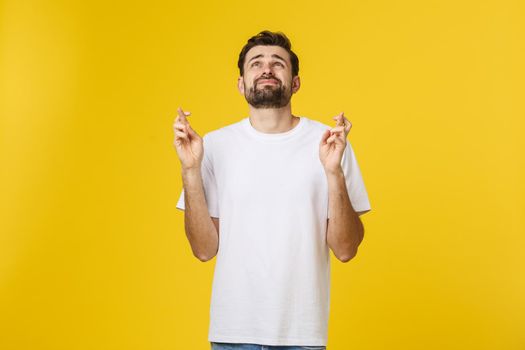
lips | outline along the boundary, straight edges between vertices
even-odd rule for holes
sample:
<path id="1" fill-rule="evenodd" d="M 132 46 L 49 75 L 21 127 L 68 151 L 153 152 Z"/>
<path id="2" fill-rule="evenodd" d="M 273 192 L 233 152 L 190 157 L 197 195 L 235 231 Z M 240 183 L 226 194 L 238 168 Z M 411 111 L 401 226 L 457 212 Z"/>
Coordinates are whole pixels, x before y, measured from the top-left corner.
<path id="1" fill-rule="evenodd" d="M 273 79 L 262 79 L 258 80 L 258 83 L 271 83 L 278 84 L 279 82 L 277 80 Z"/>

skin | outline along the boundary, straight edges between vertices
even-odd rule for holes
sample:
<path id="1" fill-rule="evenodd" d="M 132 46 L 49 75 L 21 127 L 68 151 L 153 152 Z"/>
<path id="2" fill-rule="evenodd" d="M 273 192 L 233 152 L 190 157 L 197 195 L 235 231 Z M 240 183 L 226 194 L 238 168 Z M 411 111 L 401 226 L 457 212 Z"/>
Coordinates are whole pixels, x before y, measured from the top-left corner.
<path id="1" fill-rule="evenodd" d="M 327 244 L 340 261 L 347 262 L 355 256 L 364 234 L 364 228 L 359 216 L 366 212 L 355 212 L 349 199 L 341 163 L 346 141 L 352 125 L 343 112 L 332 118 L 337 125 L 323 133 L 319 145 L 319 157 L 327 176 L 329 195 L 329 210 L 331 215 L 327 223 Z M 192 128 L 187 118 L 192 114 L 184 111 L 179 106 L 174 125 L 175 140 L 174 145 L 182 165 L 182 175 L 185 192 L 185 230 L 194 254 L 200 261 L 208 261 L 218 252 L 219 231 L 219 218 L 210 217 L 206 204 L 200 171 L 203 154 L 203 140 Z M 299 76 L 292 76 L 292 69 L 289 54 L 285 49 L 278 46 L 255 46 L 246 53 L 244 65 L 244 74 L 237 79 L 237 86 L 240 94 L 246 97 L 251 89 L 276 89 L 280 84 L 290 97 L 298 91 L 301 85 Z M 291 113 L 291 98 L 286 105 L 276 108 L 256 108 L 249 104 L 249 118 L 253 128 L 265 133 L 281 133 L 293 129 L 300 120 Z M 264 81 L 265 77 L 272 81 Z"/>
<path id="2" fill-rule="evenodd" d="M 291 68 L 291 64 L 288 52 L 285 49 L 278 46 L 255 46 L 247 52 L 244 65 L 244 75 L 239 77 L 237 86 L 240 94 L 244 96 L 246 92 L 256 84 L 256 80 L 264 76 L 268 76 L 278 80 L 289 90 L 294 94 L 300 89 L 300 80 L 299 76 L 292 77 Z M 253 127 L 259 131 L 266 133 L 281 133 L 292 129 L 299 122 L 299 118 L 291 114 L 291 102 L 285 106 L 280 108 L 257 109 L 248 104 L 249 112 L 249 118 Z M 275 84 L 265 83 L 260 83 L 258 88 L 276 88 Z M 276 57 L 272 57 L 272 54 L 284 58 L 284 61 Z M 262 55 L 262 57 L 256 57 Z"/>

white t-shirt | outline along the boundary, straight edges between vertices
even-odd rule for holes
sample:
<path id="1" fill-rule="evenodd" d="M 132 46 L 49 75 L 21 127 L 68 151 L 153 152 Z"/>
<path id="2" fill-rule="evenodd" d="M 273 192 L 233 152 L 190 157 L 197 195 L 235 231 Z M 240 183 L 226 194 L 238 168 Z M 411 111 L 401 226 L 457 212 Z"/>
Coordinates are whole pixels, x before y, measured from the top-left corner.
<path id="1" fill-rule="evenodd" d="M 201 171 L 207 205 L 211 216 L 220 218 L 219 243 L 212 288 L 208 341 L 214 342 L 247 343 L 266 345 L 279 345 L 326 346 L 330 298 L 330 256 L 326 238 L 328 211 L 328 193 L 327 178 L 319 156 L 319 145 L 323 132 L 332 127 L 302 116 L 297 126 L 287 132 L 275 134 L 263 133 L 255 129 L 247 116 L 240 121 L 210 132 L 203 136 L 204 154 Z M 341 162 L 351 203 L 355 211 L 371 210 L 368 197 L 352 147 L 347 139 L 347 145 Z M 184 190 L 177 203 L 177 208 L 184 210 Z"/>

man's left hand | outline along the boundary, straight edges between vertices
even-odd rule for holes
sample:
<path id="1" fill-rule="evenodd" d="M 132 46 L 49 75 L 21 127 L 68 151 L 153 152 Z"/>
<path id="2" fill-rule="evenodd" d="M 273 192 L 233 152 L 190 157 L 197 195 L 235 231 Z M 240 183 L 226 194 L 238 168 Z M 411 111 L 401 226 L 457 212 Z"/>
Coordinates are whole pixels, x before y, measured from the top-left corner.
<path id="1" fill-rule="evenodd" d="M 352 126 L 351 122 L 344 117 L 344 112 L 343 112 L 333 118 L 336 122 L 336 126 L 324 132 L 319 147 L 319 156 L 324 168 L 327 173 L 333 173 L 341 170 L 341 162 L 344 151 L 346 147 L 346 140 Z"/>

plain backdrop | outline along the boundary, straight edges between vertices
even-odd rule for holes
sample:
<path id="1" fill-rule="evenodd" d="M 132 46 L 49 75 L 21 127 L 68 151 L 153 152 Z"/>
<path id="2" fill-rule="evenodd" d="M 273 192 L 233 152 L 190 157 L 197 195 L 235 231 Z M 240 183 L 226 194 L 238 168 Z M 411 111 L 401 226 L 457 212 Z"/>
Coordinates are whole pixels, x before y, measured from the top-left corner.
<path id="1" fill-rule="evenodd" d="M 182 185 L 180 163 L 173 145 L 173 125 L 178 105 L 193 113 L 189 120 L 200 135 L 248 116 L 247 102 L 236 90 L 238 54 L 248 38 L 265 29 L 287 33 L 300 60 L 301 89 L 292 99 L 293 113 L 334 125 L 333 117 L 343 110 L 353 126 L 349 135 L 369 194 L 372 211 L 362 217 L 366 234 L 356 257 L 344 265 L 333 256 L 328 350 L 397 350 L 517 350 L 525 348 L 525 239 L 524 122 L 525 2 L 516 0 L 444 1 L 336 1 L 308 2 L 184 1 L 35 1 L 3 0 L 0 4 L 0 346 L 4 350 L 125 350 L 209 349 L 208 332 L 210 294 L 215 259 L 203 264 L 193 256 L 183 228 L 183 213 L 175 208 Z"/>

